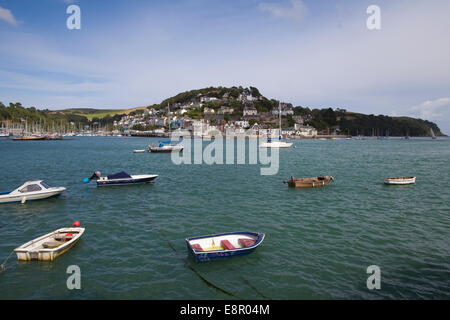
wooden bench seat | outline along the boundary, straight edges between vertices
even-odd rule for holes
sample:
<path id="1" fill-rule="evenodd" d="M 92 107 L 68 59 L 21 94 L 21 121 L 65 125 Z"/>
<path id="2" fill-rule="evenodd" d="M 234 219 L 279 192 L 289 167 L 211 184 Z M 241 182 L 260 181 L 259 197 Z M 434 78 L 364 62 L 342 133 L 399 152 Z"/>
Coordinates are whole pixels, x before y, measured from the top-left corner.
<path id="1" fill-rule="evenodd" d="M 200 244 L 191 244 L 191 246 L 194 250 L 199 251 L 204 251 L 202 247 L 201 248 Z"/>
<path id="2" fill-rule="evenodd" d="M 241 238 L 243 239 L 238 239 L 239 244 L 243 246 L 244 247 L 249 247 L 255 244 L 256 241 L 252 239 L 247 239 Z"/>
<path id="3" fill-rule="evenodd" d="M 225 248 L 226 249 L 230 250 L 231 249 L 236 249 L 229 241 L 225 239 L 226 240 L 221 240 L 221 246 Z"/>

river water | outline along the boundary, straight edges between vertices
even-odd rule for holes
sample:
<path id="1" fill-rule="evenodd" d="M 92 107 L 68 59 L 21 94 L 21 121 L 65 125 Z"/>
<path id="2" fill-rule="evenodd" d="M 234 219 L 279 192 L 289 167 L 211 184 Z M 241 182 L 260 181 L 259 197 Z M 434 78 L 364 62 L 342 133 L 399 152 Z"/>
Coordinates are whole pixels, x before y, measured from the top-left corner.
<path id="1" fill-rule="evenodd" d="M 11 191 L 28 180 L 43 179 L 52 186 L 65 186 L 68 190 L 60 197 L 40 201 L 0 205 L 0 260 L 4 260 L 14 248 L 32 239 L 78 220 L 87 230 L 76 246 L 53 262 L 18 262 L 14 254 L 7 263 L 8 270 L 0 274 L 0 299 L 232 299 L 238 297 L 246 299 L 438 299 L 450 299 L 450 139 L 322 140 L 295 140 L 295 148 L 279 150 L 279 169 L 276 175 L 261 175 L 259 164 L 174 164 L 169 154 L 134 154 L 132 149 L 142 149 L 158 139 L 115 137 L 81 137 L 65 141 L 0 141 L 0 191 Z M 231 231 L 249 231 L 264 232 L 267 238 L 254 253 L 246 256 L 206 263 L 196 263 L 186 250 L 185 238 Z M 159 174 L 152 184 L 119 187 L 97 188 L 94 182 L 85 185 L 82 180 L 96 170 L 108 175 L 123 170 L 131 174 Z M 312 189 L 289 189 L 283 181 L 292 175 L 299 178 L 331 174 L 335 179 L 329 186 Z M 81 290 L 68 290 L 66 269 L 71 265 L 78 265 L 81 271 Z M 381 290 L 367 289 L 367 266 L 378 265 L 381 271 Z M 417 184 L 405 186 L 384 186 L 383 177 L 417 175 Z M 203 149 L 210 143 L 204 141 Z"/>

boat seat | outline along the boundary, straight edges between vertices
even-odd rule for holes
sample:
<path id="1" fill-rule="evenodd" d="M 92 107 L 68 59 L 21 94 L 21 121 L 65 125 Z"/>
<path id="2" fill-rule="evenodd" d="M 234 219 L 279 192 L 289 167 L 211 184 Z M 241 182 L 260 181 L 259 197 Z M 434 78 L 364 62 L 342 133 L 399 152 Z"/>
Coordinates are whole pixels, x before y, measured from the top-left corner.
<path id="1" fill-rule="evenodd" d="M 200 244 L 191 244 L 191 247 L 197 251 L 204 251 L 202 247 L 201 248 Z"/>
<path id="2" fill-rule="evenodd" d="M 73 235 L 63 234 L 58 234 L 54 236 L 54 239 L 57 241 L 68 241 L 72 239 L 73 239 Z"/>
<path id="3" fill-rule="evenodd" d="M 238 239 L 239 244 L 243 246 L 244 247 L 249 247 L 253 245 L 256 241 L 252 239 L 250 239 L 246 238 L 248 239 L 241 238 L 243 239 Z"/>
<path id="4" fill-rule="evenodd" d="M 226 240 L 221 240 L 221 246 L 225 248 L 226 249 L 230 250 L 231 249 L 236 249 L 229 241 L 225 239 Z"/>
<path id="5" fill-rule="evenodd" d="M 61 243 L 60 242 L 52 241 L 47 241 L 49 242 L 44 242 L 42 246 L 45 248 L 55 248 L 61 245 Z"/>

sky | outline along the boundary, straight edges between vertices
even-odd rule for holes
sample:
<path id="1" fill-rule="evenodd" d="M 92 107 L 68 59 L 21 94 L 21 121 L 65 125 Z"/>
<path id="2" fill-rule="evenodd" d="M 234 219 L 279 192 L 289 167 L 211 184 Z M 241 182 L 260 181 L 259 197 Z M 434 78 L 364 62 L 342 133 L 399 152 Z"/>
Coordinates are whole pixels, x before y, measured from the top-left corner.
<path id="1" fill-rule="evenodd" d="M 417 117 L 436 122 L 444 133 L 450 134 L 450 1 L 446 0 L 229 0 L 180 0 L 162 1 L 140 0 L 0 0 L 0 102 L 20 102 L 27 107 L 61 109 L 77 107 L 122 109 L 154 104 L 180 92 L 212 86 L 256 86 L 264 96 L 311 108 L 340 108 L 368 114 Z M 65 12 L 70 5 L 78 5 L 81 13 L 81 29 L 67 29 L 66 21 L 72 15 Z M 366 23 L 372 14 L 366 11 L 371 4 L 380 7 L 380 30 L 369 30 Z"/>

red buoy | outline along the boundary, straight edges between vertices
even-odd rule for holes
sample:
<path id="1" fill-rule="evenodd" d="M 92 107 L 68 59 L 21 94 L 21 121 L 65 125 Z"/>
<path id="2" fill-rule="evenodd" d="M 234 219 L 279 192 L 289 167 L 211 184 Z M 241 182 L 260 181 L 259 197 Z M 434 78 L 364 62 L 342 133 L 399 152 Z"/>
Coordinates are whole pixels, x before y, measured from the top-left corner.
<path id="1" fill-rule="evenodd" d="M 79 221 L 75 221 L 73 224 L 74 227 L 79 227 L 80 226 L 80 222 Z"/>

